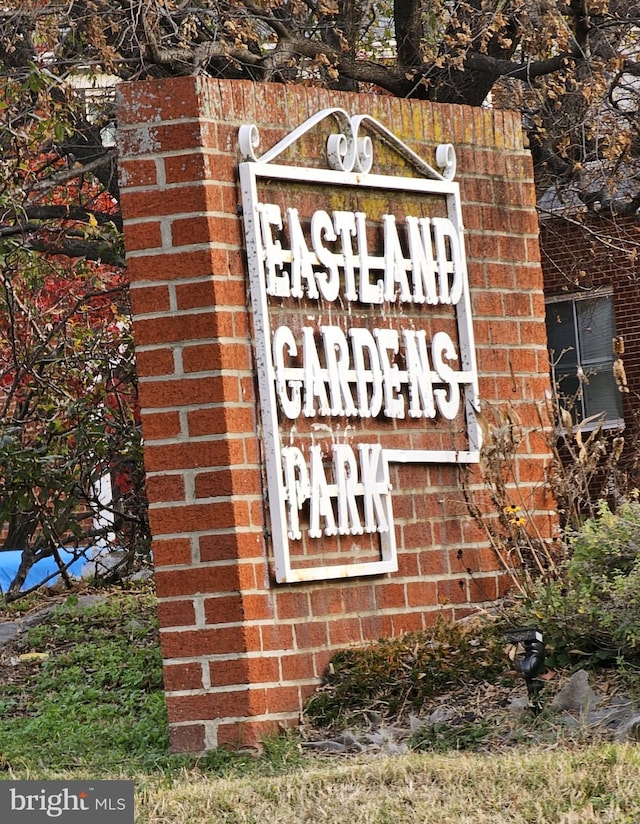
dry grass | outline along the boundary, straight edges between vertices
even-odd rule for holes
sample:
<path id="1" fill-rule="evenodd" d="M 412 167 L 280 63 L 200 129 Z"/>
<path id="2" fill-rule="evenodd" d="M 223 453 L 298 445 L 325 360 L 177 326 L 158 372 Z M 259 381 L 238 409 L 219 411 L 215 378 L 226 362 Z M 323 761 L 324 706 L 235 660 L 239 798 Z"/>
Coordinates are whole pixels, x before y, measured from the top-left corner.
<path id="1" fill-rule="evenodd" d="M 138 785 L 136 824 L 305 824 L 480 824 L 592 824 L 638 824 L 640 820 L 640 752 L 633 745 L 617 746 L 609 744 L 574 750 L 520 749 L 500 754 L 409 755 L 380 758 L 348 757 L 342 760 L 320 760 L 277 777 L 214 779 L 192 771 L 172 780 L 171 786 L 147 779 Z"/>

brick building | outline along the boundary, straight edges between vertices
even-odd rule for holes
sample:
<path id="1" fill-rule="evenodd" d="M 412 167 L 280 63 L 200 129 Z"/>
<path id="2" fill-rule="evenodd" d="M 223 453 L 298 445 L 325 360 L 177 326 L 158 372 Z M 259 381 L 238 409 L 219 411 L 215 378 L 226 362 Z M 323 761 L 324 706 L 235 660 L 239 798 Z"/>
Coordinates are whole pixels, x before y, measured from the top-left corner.
<path id="1" fill-rule="evenodd" d="M 636 216 L 575 212 L 563 216 L 543 215 L 540 225 L 541 258 L 547 313 L 547 327 L 550 347 L 560 394 L 571 408 L 576 421 L 604 413 L 604 428 L 614 431 L 624 426 L 628 433 L 637 431 L 638 400 L 640 396 L 640 328 L 638 324 L 638 308 L 640 304 L 640 259 L 637 254 L 640 225 Z M 622 360 L 623 372 L 613 366 L 617 360 Z"/>

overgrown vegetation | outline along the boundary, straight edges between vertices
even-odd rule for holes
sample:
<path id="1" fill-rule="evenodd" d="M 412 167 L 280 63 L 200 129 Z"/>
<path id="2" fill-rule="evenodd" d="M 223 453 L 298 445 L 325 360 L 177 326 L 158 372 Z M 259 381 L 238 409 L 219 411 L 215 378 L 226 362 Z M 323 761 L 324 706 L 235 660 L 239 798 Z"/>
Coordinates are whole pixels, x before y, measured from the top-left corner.
<path id="1" fill-rule="evenodd" d="M 478 620 L 467 626 L 440 622 L 429 632 L 411 634 L 338 653 L 331 662 L 325 685 L 309 702 L 305 712 L 312 724 L 327 727 L 366 720 L 373 713 L 392 719 L 417 710 L 431 697 L 466 682 L 498 682 L 508 669 L 505 654 L 507 631 L 515 627 L 534 627 L 543 633 L 548 668 L 615 667 L 631 693 L 637 694 L 637 678 L 640 667 L 640 494 L 634 487 L 634 456 L 625 452 L 622 432 L 610 433 L 591 421 L 589 427 L 573 423 L 565 409 L 555 411 L 564 428 L 556 430 L 549 426 L 549 409 L 541 409 L 540 426 L 548 432 L 548 445 L 552 459 L 538 489 L 520 488 L 515 468 L 519 453 L 527 449 L 526 431 L 513 408 L 509 405 L 486 411 L 480 416 L 484 439 L 480 464 L 482 485 L 462 485 L 471 516 L 480 524 L 513 585 L 509 597 L 495 607 L 489 620 Z M 419 732 L 414 744 L 423 749 L 468 748 L 483 740 L 477 725 L 446 725 L 446 734 L 435 724 Z M 558 501 L 558 533 L 552 538 L 537 523 L 535 500 Z M 488 490 L 491 507 L 482 509 L 474 497 L 479 490 L 486 506 Z"/>
<path id="2" fill-rule="evenodd" d="M 512 627 L 535 627 L 544 635 L 547 667 L 557 669 L 614 667 L 623 687 L 637 698 L 637 681 L 640 670 L 640 501 L 623 501 L 615 513 L 601 500 L 596 516 L 585 520 L 579 529 L 566 533 L 565 558 L 557 562 L 553 574 L 527 579 L 525 587 L 497 606 L 490 616 L 485 615 L 467 624 L 453 624 L 440 620 L 433 629 L 342 651 L 332 658 L 325 685 L 309 700 L 304 714 L 312 725 L 328 728 L 370 722 L 374 717 L 397 720 L 419 711 L 436 696 L 453 691 L 461 685 L 486 682 L 516 685 L 513 671 L 509 673 L 507 634 Z M 483 743 L 486 731 L 474 718 L 472 723 L 432 724 L 420 729 L 413 742 L 417 748 L 438 750 L 475 748 Z"/>
<path id="3" fill-rule="evenodd" d="M 628 432 L 605 429 L 600 419 L 577 422 L 557 398 L 540 411 L 540 428 L 547 432 L 547 446 L 551 459 L 537 489 L 520 488 L 515 467 L 520 456 L 528 450 L 527 432 L 511 407 L 496 410 L 492 422 L 483 417 L 484 443 L 479 466 L 484 487 L 488 492 L 494 512 L 483 512 L 467 483 L 464 487 L 470 513 L 482 527 L 513 586 L 509 603 L 503 604 L 501 619 L 508 624 L 535 625 L 544 633 L 553 664 L 609 662 L 619 660 L 634 663 L 639 659 L 640 621 L 638 586 L 640 579 L 640 512 L 637 455 L 634 439 L 638 421 L 633 421 Z M 555 508 L 556 532 L 552 537 L 538 526 L 540 502 Z"/>
<path id="4" fill-rule="evenodd" d="M 586 520 L 580 528 L 567 534 L 568 555 L 556 578 L 539 581 L 530 587 L 524 597 L 515 600 L 509 613 L 512 620 L 527 620 L 536 623 L 544 633 L 550 652 L 550 662 L 555 665 L 624 662 L 631 666 L 640 663 L 640 504 L 637 500 L 623 501 L 614 513 L 605 501 L 600 502 L 596 516 Z"/>
<path id="5" fill-rule="evenodd" d="M 78 126 L 79 113 L 69 97 L 54 92 L 48 72 L 32 64 L 26 71 L 4 79 L 0 133 L 0 214 L 20 213 L 26 224 L 0 227 L 0 466 L 0 548 L 21 551 L 21 563 L 5 594 L 10 600 L 23 596 L 27 574 L 38 561 L 53 557 L 64 578 L 66 566 L 98 546 L 119 548 L 126 572 L 150 556 L 139 415 L 127 283 L 122 270 L 123 254 L 116 199 L 94 177 L 71 174 L 58 146 Z M 89 259 L 87 247 L 97 243 L 115 252 L 110 261 Z M 54 223 L 43 221 L 43 214 L 58 216 Z"/>
<path id="6" fill-rule="evenodd" d="M 299 733 L 293 732 L 265 741 L 261 755 L 214 750 L 203 757 L 169 754 L 153 587 L 148 583 L 124 590 L 93 590 L 94 602 L 87 604 L 82 594 L 66 596 L 49 616 L 4 652 L 0 674 L 0 764 L 7 778 L 131 777 L 136 783 L 136 821 L 142 824 L 174 824 L 195 820 L 241 824 L 275 821 L 338 824 L 435 821 L 441 824 L 458 824 L 470 816 L 481 824 L 508 824 L 528 820 L 549 824 L 571 821 L 632 824 L 640 810 L 640 763 L 636 747 L 588 741 L 578 729 L 568 731 L 548 720 L 525 713 L 520 721 L 497 727 L 492 717 L 420 727 L 410 742 L 415 753 L 384 758 L 320 759 L 301 750 Z M 360 678 L 367 675 L 366 662 L 384 685 L 378 697 L 394 693 L 389 661 L 417 696 L 461 686 L 478 677 L 500 680 L 505 661 L 495 623 L 450 626 L 443 623 L 435 626 L 432 633 L 383 643 L 385 660 L 376 659 L 374 646 L 359 661 L 352 651 L 343 653 L 344 671 L 363 703 L 370 699 Z M 1 607 L 5 617 L 13 618 L 28 607 L 34 612 L 47 604 L 43 594 Z M 395 710 L 401 709 L 398 691 Z"/>
<path id="7" fill-rule="evenodd" d="M 332 727 L 369 719 L 375 714 L 383 718 L 402 718 L 413 712 L 418 712 L 428 698 L 464 684 L 496 679 L 505 671 L 507 663 L 503 650 L 504 638 L 492 623 L 468 625 L 452 624 L 443 620 L 437 622 L 431 631 L 408 633 L 398 638 L 380 640 L 375 644 L 344 650 L 333 656 L 325 685 L 306 703 L 305 716 L 310 722 L 320 727 Z"/>

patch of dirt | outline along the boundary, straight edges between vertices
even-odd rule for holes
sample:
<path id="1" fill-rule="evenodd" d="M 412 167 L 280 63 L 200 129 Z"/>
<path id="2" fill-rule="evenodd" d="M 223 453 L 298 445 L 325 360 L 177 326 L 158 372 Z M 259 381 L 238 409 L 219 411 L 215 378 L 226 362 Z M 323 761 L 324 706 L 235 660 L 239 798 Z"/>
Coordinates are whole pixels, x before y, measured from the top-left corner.
<path id="1" fill-rule="evenodd" d="M 579 746 L 601 740 L 640 740 L 640 710 L 626 691 L 622 677 L 614 670 L 601 670 L 587 674 L 581 670 L 575 673 L 549 671 L 545 676 L 545 685 L 540 695 L 541 709 L 532 705 L 524 681 L 518 678 L 500 683 L 476 683 L 458 687 L 427 701 L 418 713 L 407 713 L 394 717 L 384 717 L 375 711 L 363 713 L 342 729 L 327 731 L 304 722 L 302 729 L 304 749 L 321 755 L 384 754 L 402 753 L 410 749 L 429 750 L 462 750 L 491 751 L 520 745 Z"/>

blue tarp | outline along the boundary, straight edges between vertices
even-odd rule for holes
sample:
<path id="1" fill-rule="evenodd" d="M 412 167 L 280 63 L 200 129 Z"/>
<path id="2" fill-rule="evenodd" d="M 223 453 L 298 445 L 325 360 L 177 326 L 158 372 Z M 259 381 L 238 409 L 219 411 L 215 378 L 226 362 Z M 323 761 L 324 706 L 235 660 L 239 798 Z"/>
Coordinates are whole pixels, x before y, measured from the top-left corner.
<path id="1" fill-rule="evenodd" d="M 5 550 L 0 552 L 0 587 L 3 593 L 7 591 L 18 569 L 22 554 L 20 550 Z M 39 561 L 30 569 L 22 589 L 26 590 L 41 583 L 49 575 L 58 571 L 58 566 L 53 556 Z M 81 557 L 69 565 L 67 572 L 71 575 L 78 576 L 87 563 L 85 557 Z M 60 549 L 59 554 L 65 564 L 70 562 L 74 557 L 73 553 Z M 52 585 L 56 580 L 57 576 L 47 581 L 47 585 Z"/>

